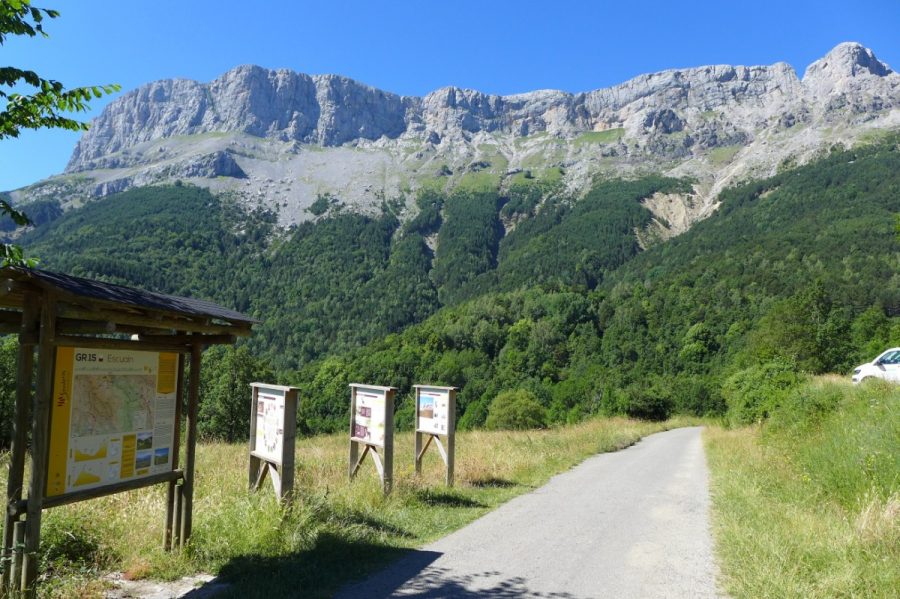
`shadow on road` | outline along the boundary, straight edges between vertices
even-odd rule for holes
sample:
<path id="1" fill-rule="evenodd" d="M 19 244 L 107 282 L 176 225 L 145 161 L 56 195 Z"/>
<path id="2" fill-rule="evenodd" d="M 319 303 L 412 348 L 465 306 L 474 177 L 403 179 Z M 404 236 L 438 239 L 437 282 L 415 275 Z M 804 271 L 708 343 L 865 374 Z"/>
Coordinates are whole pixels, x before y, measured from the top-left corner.
<path id="1" fill-rule="evenodd" d="M 546 593 L 529 590 L 527 579 L 523 577 L 501 578 L 501 573 L 490 571 L 468 575 L 454 575 L 449 569 L 430 566 L 441 554 L 427 551 L 415 551 L 387 569 L 365 581 L 345 587 L 336 595 L 334 599 L 384 599 L 388 598 L 419 599 L 476 599 L 480 598 L 495 599 L 581 599 L 569 593 Z"/>

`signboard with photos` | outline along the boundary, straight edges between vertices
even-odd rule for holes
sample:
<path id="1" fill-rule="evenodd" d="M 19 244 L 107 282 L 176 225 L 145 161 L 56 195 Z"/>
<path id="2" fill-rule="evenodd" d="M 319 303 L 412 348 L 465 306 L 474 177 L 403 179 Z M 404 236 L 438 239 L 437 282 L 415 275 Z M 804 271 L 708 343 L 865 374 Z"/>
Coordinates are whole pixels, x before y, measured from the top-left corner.
<path id="1" fill-rule="evenodd" d="M 455 454 L 455 434 L 456 388 L 428 385 L 414 385 L 415 393 L 415 465 L 417 473 L 421 473 L 423 456 L 432 443 L 436 446 L 446 467 L 446 482 L 448 486 L 453 486 Z M 440 438 L 445 437 L 446 448 Z"/>

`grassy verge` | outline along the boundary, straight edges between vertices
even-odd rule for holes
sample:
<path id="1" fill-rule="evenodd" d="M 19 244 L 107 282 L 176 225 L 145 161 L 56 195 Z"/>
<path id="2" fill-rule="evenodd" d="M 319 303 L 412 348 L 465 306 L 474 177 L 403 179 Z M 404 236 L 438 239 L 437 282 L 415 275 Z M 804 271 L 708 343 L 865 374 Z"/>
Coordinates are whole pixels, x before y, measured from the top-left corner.
<path id="1" fill-rule="evenodd" d="M 457 487 L 442 486 L 442 464 L 432 451 L 419 479 L 412 469 L 413 437 L 409 433 L 395 436 L 395 493 L 384 499 L 371 462 L 352 485 L 347 480 L 347 442 L 343 434 L 297 441 L 297 475 L 298 500 L 292 510 L 281 512 L 269 488 L 257 495 L 246 492 L 247 445 L 205 444 L 198 447 L 197 483 L 194 513 L 194 535 L 188 551 L 167 554 L 161 550 L 164 488 L 160 486 L 50 510 L 45 514 L 43 597 L 101 596 L 105 585 L 99 574 L 111 570 L 124 570 L 126 577 L 172 579 L 200 571 L 216 573 L 233 582 L 232 596 L 284 596 L 329 597 L 343 584 L 372 572 L 404 553 L 461 527 L 513 497 L 530 490 L 595 453 L 623 448 L 649 433 L 680 425 L 686 422 L 646 423 L 617 418 L 593 420 L 574 426 L 543 431 L 513 432 L 468 432 L 457 435 Z"/>
<path id="2" fill-rule="evenodd" d="M 712 478 L 713 523 L 725 587 L 733 597 L 895 597 L 900 579 L 900 388 L 876 384 L 855 388 L 836 380 L 816 379 L 797 390 L 763 427 L 727 431 L 713 427 L 706 431 L 706 443 Z"/>

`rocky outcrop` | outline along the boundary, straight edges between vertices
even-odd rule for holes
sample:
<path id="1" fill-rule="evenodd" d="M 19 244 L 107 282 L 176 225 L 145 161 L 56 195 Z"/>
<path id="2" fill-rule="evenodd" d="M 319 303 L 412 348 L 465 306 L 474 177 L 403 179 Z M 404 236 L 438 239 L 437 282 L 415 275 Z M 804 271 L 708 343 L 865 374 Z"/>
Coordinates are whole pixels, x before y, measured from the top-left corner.
<path id="1" fill-rule="evenodd" d="M 331 146 L 366 140 L 413 138 L 436 146 L 446 140 L 464 140 L 476 133 L 499 133 L 521 137 L 542 132 L 564 137 L 613 128 L 624 128 L 628 135 L 652 148 L 684 154 L 684 148 L 705 148 L 750 140 L 759 129 L 775 126 L 784 129 L 811 118 L 825 119 L 884 111 L 900 104 L 900 77 L 860 44 L 844 43 L 808 67 L 802 82 L 787 63 L 749 67 L 720 65 L 642 75 L 617 86 L 580 94 L 546 90 L 509 96 L 498 96 L 454 87 L 442 88 L 422 98 L 399 96 L 335 75 L 312 76 L 285 70 L 269 70 L 254 66 L 240 66 L 207 84 L 184 80 L 159 81 L 133 90 L 110 104 L 78 143 L 67 168 L 68 172 L 127 166 L 152 161 L 152 156 L 137 157 L 126 153 L 130 148 L 155 140 L 220 132 L 237 132 L 268 139 Z M 660 137 L 679 133 L 691 139 L 674 142 Z"/>

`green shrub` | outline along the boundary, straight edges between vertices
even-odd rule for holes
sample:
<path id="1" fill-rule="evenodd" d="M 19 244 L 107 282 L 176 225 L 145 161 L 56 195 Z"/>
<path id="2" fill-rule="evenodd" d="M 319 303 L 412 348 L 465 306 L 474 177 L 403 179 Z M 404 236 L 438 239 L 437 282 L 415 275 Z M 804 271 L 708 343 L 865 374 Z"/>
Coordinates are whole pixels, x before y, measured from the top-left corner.
<path id="1" fill-rule="evenodd" d="M 792 363 L 778 359 L 739 371 L 726 380 L 722 391 L 728 406 L 728 420 L 733 425 L 749 424 L 767 418 L 774 408 L 778 406 L 791 390 L 798 386 L 805 378 L 795 370 Z"/>
<path id="2" fill-rule="evenodd" d="M 674 409 L 674 403 L 670 389 L 659 382 L 650 386 L 633 386 L 626 390 L 626 397 L 627 401 L 626 414 L 631 417 L 644 420 L 659 421 L 666 420 L 672 413 Z"/>
<path id="3" fill-rule="evenodd" d="M 486 422 L 487 429 L 512 429 L 516 430 L 525 429 L 544 428 L 547 424 L 547 416 L 546 411 L 537 400 L 535 395 L 529 391 L 522 389 L 502 392 L 491 402 Z"/>

